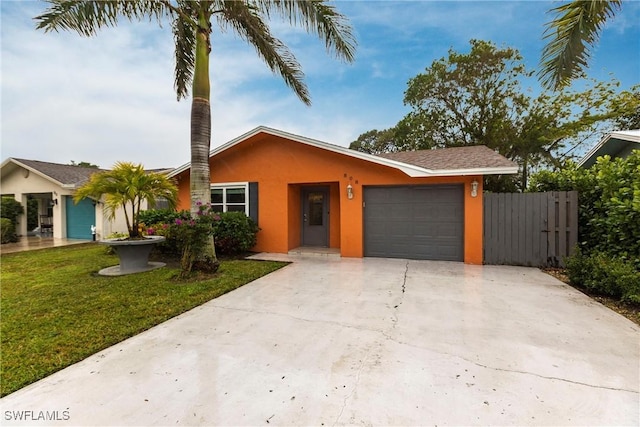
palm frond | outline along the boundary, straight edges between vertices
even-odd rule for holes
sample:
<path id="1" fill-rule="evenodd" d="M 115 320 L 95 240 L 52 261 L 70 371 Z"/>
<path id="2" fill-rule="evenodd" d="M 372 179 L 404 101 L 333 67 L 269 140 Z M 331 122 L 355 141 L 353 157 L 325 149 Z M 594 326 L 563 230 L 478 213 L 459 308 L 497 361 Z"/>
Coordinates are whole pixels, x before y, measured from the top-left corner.
<path id="1" fill-rule="evenodd" d="M 292 25 L 299 25 L 308 32 L 316 35 L 325 42 L 327 51 L 334 54 L 336 58 L 349 62 L 354 61 L 357 43 L 351 27 L 346 17 L 338 12 L 335 7 L 327 4 L 326 0 L 309 0 L 305 1 L 293 0 L 255 0 L 257 7 L 268 17 L 275 11 Z"/>
<path id="2" fill-rule="evenodd" d="M 193 79 L 195 63 L 196 30 L 192 24 L 179 16 L 172 22 L 172 29 L 174 37 L 175 49 L 175 78 L 174 85 L 178 100 L 185 98 L 189 95 L 189 88 Z"/>
<path id="3" fill-rule="evenodd" d="M 173 13 L 162 1 L 144 0 L 133 1 L 121 0 L 87 1 L 77 0 L 47 0 L 50 6 L 45 13 L 34 18 L 37 24 L 36 29 L 42 29 L 46 32 L 64 30 L 71 30 L 87 37 L 95 35 L 100 28 L 107 27 L 116 27 L 119 17 L 123 17 L 129 20 L 156 19 L 160 21 L 162 17 Z"/>
<path id="4" fill-rule="evenodd" d="M 296 58 L 282 42 L 271 34 L 269 28 L 260 15 L 259 11 L 251 5 L 244 2 L 230 0 L 224 2 L 224 9 L 221 14 L 217 15 L 219 24 L 223 28 L 231 27 L 238 35 L 249 43 L 255 48 L 257 53 L 265 62 L 273 72 L 279 74 L 287 84 L 305 104 L 310 105 L 310 98 L 307 86 L 303 81 L 304 75 Z"/>
<path id="5" fill-rule="evenodd" d="M 621 5 L 621 0 L 576 0 L 550 10 L 557 15 L 553 20 L 547 23 L 543 38 L 547 43 L 543 50 L 539 75 L 544 87 L 558 89 L 568 84 L 570 80 L 581 76 L 588 65 L 592 49 L 599 39 L 602 28 L 608 19 L 612 18 Z"/>

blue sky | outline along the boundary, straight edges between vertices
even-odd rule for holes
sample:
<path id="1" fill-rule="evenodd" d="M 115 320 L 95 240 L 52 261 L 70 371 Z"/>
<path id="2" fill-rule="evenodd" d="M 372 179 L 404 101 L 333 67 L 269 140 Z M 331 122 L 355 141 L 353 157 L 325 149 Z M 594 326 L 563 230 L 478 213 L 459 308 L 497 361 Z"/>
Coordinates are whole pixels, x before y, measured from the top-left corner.
<path id="1" fill-rule="evenodd" d="M 335 1 L 337 8 L 351 20 L 358 42 L 356 62 L 344 65 L 326 54 L 323 43 L 299 30 L 275 21 L 273 32 L 291 48 L 303 67 L 314 105 L 307 107 L 255 55 L 253 49 L 230 33 L 221 34 L 214 26 L 211 60 L 212 102 L 212 149 L 260 125 L 264 125 L 347 147 L 362 132 L 394 126 L 409 110 L 402 103 L 406 82 L 452 49 L 467 53 L 472 37 L 519 49 L 530 69 L 537 67 L 543 45 L 543 25 L 552 17 L 546 12 L 559 2 L 531 1 L 361 1 Z M 148 168 L 177 167 L 189 160 L 189 99 L 177 102 L 173 86 L 173 47 L 169 24 L 159 29 L 156 23 L 122 23 L 116 28 L 106 28 L 96 37 L 87 40 L 74 33 L 50 33 L 36 32 L 33 17 L 43 12 L 47 4 L 39 1 L 1 1 L 1 158 L 14 157 L 56 162 L 87 161 L 105 168 L 120 160 L 139 162 Z M 640 82 L 640 1 L 626 1 L 615 19 L 606 26 L 590 66 L 589 77 L 606 81 L 613 74 L 625 89 Z M 536 92 L 541 90 L 535 78 L 524 85 Z"/>

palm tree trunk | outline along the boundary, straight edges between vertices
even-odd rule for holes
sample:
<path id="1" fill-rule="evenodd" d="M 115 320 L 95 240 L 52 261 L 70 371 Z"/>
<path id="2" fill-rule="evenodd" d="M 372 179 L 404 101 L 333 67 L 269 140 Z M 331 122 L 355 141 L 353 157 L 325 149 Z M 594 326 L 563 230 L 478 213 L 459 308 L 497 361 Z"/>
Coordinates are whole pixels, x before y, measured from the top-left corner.
<path id="1" fill-rule="evenodd" d="M 198 21 L 198 30 L 196 36 L 196 54 L 192 92 L 193 96 L 191 114 L 191 166 L 190 181 L 191 213 L 195 216 L 199 209 L 198 201 L 205 206 L 209 206 L 211 201 L 210 188 L 210 179 L 209 160 L 211 125 L 210 94 L 209 60 L 210 46 L 210 30 L 209 17 L 201 10 Z M 213 236 L 202 254 L 196 254 L 197 261 L 205 261 L 209 260 L 213 263 L 217 263 L 213 238 Z"/>

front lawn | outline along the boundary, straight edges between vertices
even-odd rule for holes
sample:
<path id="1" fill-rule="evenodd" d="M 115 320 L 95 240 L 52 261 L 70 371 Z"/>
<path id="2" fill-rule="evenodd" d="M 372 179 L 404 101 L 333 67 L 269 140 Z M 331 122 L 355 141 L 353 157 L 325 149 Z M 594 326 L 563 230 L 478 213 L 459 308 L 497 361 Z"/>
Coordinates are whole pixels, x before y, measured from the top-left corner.
<path id="1" fill-rule="evenodd" d="M 0 396 L 4 396 L 112 345 L 282 267 L 286 263 L 242 260 L 222 261 L 220 269 L 215 275 L 185 282 L 176 280 L 179 269 L 167 267 L 149 272 L 117 277 L 103 277 L 96 274 L 100 269 L 117 264 L 117 256 L 105 254 L 105 247 L 93 244 L 2 255 L 1 259 L 0 334 L 1 339 Z"/>

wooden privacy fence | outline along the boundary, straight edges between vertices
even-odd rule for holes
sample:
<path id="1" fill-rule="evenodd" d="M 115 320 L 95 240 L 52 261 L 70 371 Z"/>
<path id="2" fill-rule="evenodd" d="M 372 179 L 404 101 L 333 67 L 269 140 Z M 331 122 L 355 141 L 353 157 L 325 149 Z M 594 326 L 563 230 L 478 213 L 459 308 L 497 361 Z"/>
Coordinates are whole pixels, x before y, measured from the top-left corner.
<path id="1" fill-rule="evenodd" d="M 564 257 L 571 255 L 578 240 L 578 195 L 576 191 L 568 192 L 520 193 L 484 193 L 484 264 L 499 264 L 550 267 L 557 266 L 564 266 Z"/>

